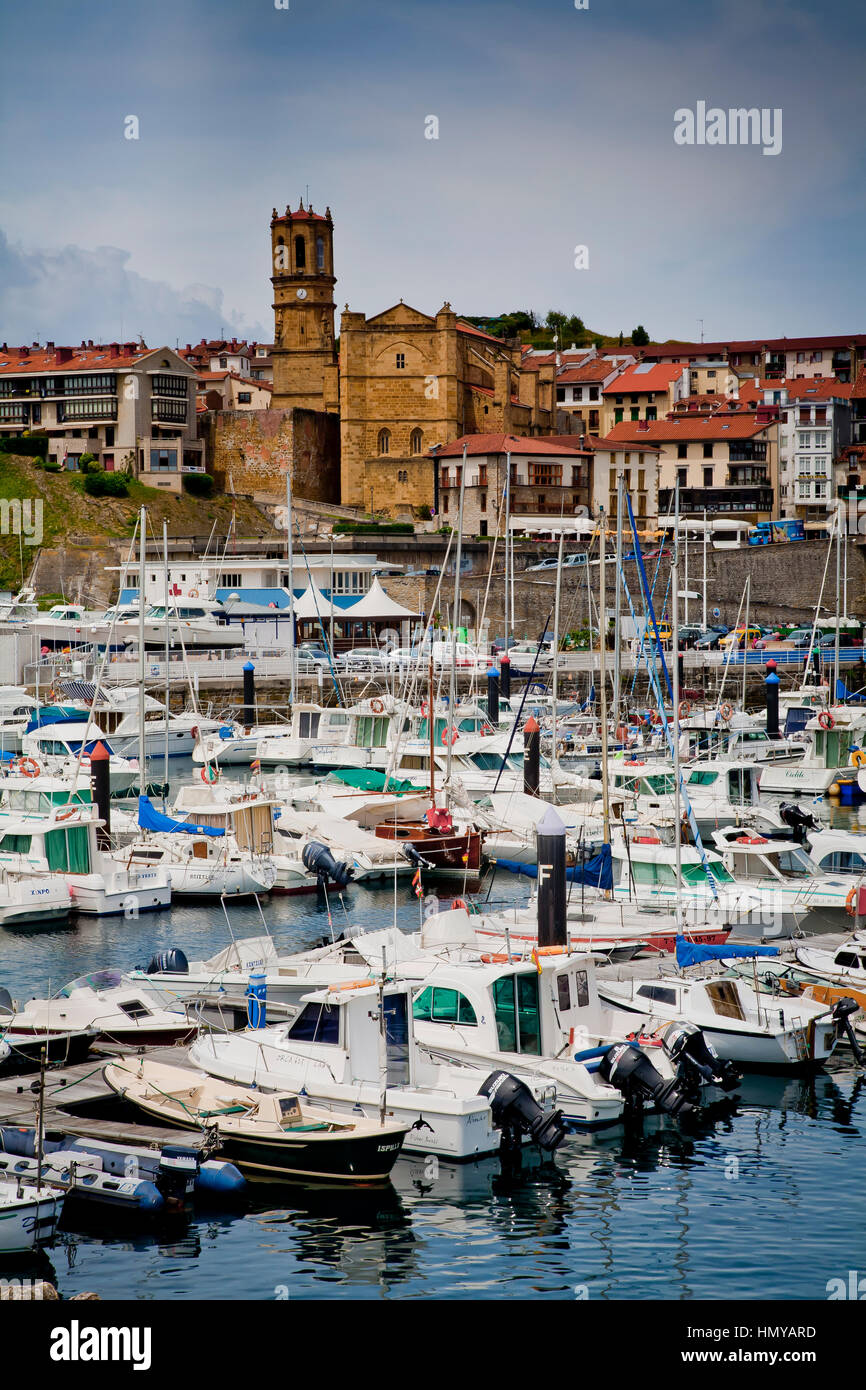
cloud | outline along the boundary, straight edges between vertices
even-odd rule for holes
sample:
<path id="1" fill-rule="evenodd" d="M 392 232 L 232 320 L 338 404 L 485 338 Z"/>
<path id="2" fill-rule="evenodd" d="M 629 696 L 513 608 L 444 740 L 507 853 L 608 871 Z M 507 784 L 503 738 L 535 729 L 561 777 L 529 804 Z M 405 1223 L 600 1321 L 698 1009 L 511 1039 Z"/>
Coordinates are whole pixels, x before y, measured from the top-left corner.
<path id="1" fill-rule="evenodd" d="M 143 337 L 150 346 L 198 341 L 201 336 L 214 337 L 221 334 L 268 340 L 269 334 L 260 323 L 245 320 L 243 315 L 225 308 L 222 289 L 196 282 L 179 289 L 166 281 L 150 280 L 130 268 L 131 252 L 118 247 L 100 245 L 91 250 L 72 245 L 54 249 L 27 249 L 10 241 L 0 230 L 0 334 L 8 342 L 52 341 L 71 344 L 83 338 L 105 341 Z"/>

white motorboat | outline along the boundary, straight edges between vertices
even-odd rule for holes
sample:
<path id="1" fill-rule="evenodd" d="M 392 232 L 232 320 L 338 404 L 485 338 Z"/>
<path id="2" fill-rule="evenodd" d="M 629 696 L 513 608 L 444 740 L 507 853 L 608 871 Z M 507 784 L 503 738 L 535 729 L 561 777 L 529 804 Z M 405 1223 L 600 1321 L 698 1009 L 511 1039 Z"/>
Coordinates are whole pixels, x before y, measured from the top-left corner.
<path id="1" fill-rule="evenodd" d="M 825 1004 L 802 997 L 771 999 L 756 992 L 747 979 L 720 977 L 695 979 L 674 973 L 651 979 L 606 977 L 599 982 L 599 997 L 611 1007 L 641 1018 L 641 1030 L 650 1031 L 663 1022 L 682 1021 L 698 1026 L 719 1057 L 740 1066 L 762 1069 L 819 1067 L 832 1055 L 837 1043 L 837 1022 Z"/>
<path id="2" fill-rule="evenodd" d="M 847 877 L 849 885 L 866 874 L 866 833 L 835 827 L 823 827 L 813 830 L 806 830 L 805 835 L 811 856 L 822 873 Z"/>
<path id="3" fill-rule="evenodd" d="M 115 756 L 136 760 L 139 756 L 141 744 L 140 716 L 141 698 L 139 689 L 134 686 L 121 686 L 98 689 L 93 683 L 71 680 L 61 680 L 57 683 L 64 700 L 83 701 L 86 719 L 87 710 L 92 709 L 91 731 L 96 726 L 108 737 Z M 219 722 L 194 711 L 172 713 L 165 704 L 151 695 L 144 694 L 144 736 L 145 758 L 155 760 L 191 756 L 198 738 L 210 735 L 220 728 Z"/>
<path id="4" fill-rule="evenodd" d="M 291 1024 L 200 1037 L 188 1052 L 191 1063 L 212 1075 L 237 1083 L 306 1094 L 316 1106 L 329 1105 L 336 1114 L 361 1113 L 372 1119 L 380 1115 L 408 1128 L 404 1149 L 461 1160 L 497 1151 L 501 1141 L 499 1125 L 510 1126 L 512 1118 L 501 1110 L 522 1081 L 532 1115 L 532 1137 L 543 1147 L 554 1149 L 564 1135 L 562 1121 L 553 1108 L 557 1089 L 549 1084 L 539 1084 L 530 1073 L 513 1075 L 435 1060 L 414 1038 L 410 986 L 393 983 L 378 985 L 365 977 L 306 995 L 300 1012 Z"/>
<path id="5" fill-rule="evenodd" d="M 824 873 L 806 847 L 789 838 L 776 837 L 772 838 L 741 831 L 735 827 L 715 832 L 713 837 L 716 847 L 737 884 L 747 889 L 756 888 L 773 894 L 783 915 L 792 918 L 803 932 L 838 931 L 844 927 L 847 901 L 853 881 L 845 875 Z"/>
<path id="6" fill-rule="evenodd" d="M 14 926 L 39 922 L 64 920 L 73 908 L 73 899 L 67 883 L 59 877 L 11 872 L 0 865 L 0 926 Z M 0 835 L 0 851 L 2 851 L 2 835 Z"/>
<path id="7" fill-rule="evenodd" d="M 16 685 L 0 686 L 0 754 L 19 754 L 21 750 L 21 739 L 29 724 L 38 705 L 36 699 Z"/>
<path id="8" fill-rule="evenodd" d="M 803 946 L 795 947 L 795 958 L 803 968 L 830 981 L 866 988 L 866 934 L 857 932 L 834 949 Z"/>
<path id="9" fill-rule="evenodd" d="M 4 1175 L 0 1179 L 0 1254 L 8 1255 L 37 1251 L 53 1241 L 61 1218 L 65 1195 L 62 1189 L 43 1184 L 39 1187 L 26 1185 Z"/>
<path id="10" fill-rule="evenodd" d="M 407 858 L 399 844 L 382 839 L 348 819 L 313 810 L 302 811 L 285 806 L 280 809 L 275 826 L 275 846 L 284 844 L 290 853 L 298 853 L 298 847 L 311 841 L 320 842 L 327 846 L 336 859 L 347 861 L 354 866 L 353 881 L 359 882 L 412 874 L 416 871 L 416 865 Z"/>
<path id="11" fill-rule="evenodd" d="M 30 814 L 11 810 L 0 814 L 0 867 L 11 873 L 42 878 L 47 886 L 58 879 L 67 886 L 76 912 L 98 915 L 121 914 L 133 920 L 142 912 L 159 909 L 168 905 L 172 896 L 169 876 L 162 867 L 146 865 L 124 867 L 97 845 L 97 828 L 100 823 L 94 804 L 75 803 L 62 807 L 56 804 L 47 812 Z"/>
<path id="12" fill-rule="evenodd" d="M 140 775 L 137 761 L 119 757 L 98 724 L 91 720 L 88 725 L 86 712 L 82 711 L 78 717 L 70 716 L 45 723 L 24 733 L 21 739 L 22 750 L 18 768 L 26 775 L 37 776 L 44 772 L 85 783 L 89 782 L 90 758 L 97 744 L 101 742 L 111 756 L 110 767 L 110 787 L 112 794 L 121 794 L 139 783 Z"/>
<path id="13" fill-rule="evenodd" d="M 5 1033 L 17 1035 L 24 1039 L 44 1040 L 71 1032 L 90 1031 L 95 1040 L 125 1043 L 133 1046 L 187 1041 L 196 1033 L 197 1025 L 189 1020 L 175 998 L 157 987 L 120 971 L 107 969 L 95 971 L 75 979 L 50 998 L 33 998 L 21 1007 L 3 1007 L 0 1015 Z"/>
<path id="14" fill-rule="evenodd" d="M 804 729 L 810 743 L 807 753 L 800 763 L 793 765 L 771 765 L 763 767 L 761 775 L 761 789 L 763 793 L 823 796 L 841 776 L 859 776 L 854 756 L 866 742 L 866 712 L 853 706 L 834 706 L 822 710 L 807 721 Z"/>
<path id="15" fill-rule="evenodd" d="M 173 897 L 217 897 L 270 892 L 277 880 L 277 871 L 273 863 L 239 847 L 231 834 L 218 839 L 211 836 L 167 832 L 153 834 L 135 840 L 112 853 L 112 857 L 126 869 L 157 865 L 167 873 Z"/>

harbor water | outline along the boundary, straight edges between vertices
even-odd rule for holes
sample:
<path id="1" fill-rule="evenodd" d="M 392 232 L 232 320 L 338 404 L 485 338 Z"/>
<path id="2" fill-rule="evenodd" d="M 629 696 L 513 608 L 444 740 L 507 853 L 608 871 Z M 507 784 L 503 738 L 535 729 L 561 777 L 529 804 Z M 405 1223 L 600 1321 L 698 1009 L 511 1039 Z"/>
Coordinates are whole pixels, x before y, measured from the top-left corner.
<path id="1" fill-rule="evenodd" d="M 251 1185 L 245 1201 L 233 1207 L 203 1207 L 155 1226 L 112 1218 L 68 1221 L 51 1250 L 0 1274 L 35 1274 L 53 1281 L 63 1297 L 91 1289 L 108 1298 L 155 1300 L 216 1299 L 272 1300 L 425 1298 L 666 1299 L 825 1299 L 829 1281 L 866 1267 L 866 1201 L 857 1178 L 866 1154 L 866 1092 L 861 1074 L 844 1051 L 814 1077 L 747 1077 L 735 1105 L 692 1126 L 652 1117 L 638 1131 L 569 1136 L 550 1163 L 526 1154 L 519 1172 L 504 1172 L 498 1157 L 460 1166 L 423 1156 L 400 1156 L 389 1186 L 350 1192 L 290 1185 Z M 49 994 L 78 975 L 100 967 L 146 965 L 153 952 L 178 945 L 191 958 L 209 956 L 236 938 L 262 933 L 256 905 L 245 899 L 223 911 L 219 904 L 180 906 L 136 919 L 78 919 L 64 928 L 4 930 L 0 982 L 18 999 Z M 301 950 L 344 930 L 389 924 L 417 930 L 421 911 L 408 879 L 397 886 L 350 887 L 341 898 L 310 895 L 265 899 L 262 910 L 279 946 Z M 500 874 L 491 886 L 492 899 L 525 901 L 528 885 Z M 808 1231 L 807 1259 L 797 1242 Z"/>

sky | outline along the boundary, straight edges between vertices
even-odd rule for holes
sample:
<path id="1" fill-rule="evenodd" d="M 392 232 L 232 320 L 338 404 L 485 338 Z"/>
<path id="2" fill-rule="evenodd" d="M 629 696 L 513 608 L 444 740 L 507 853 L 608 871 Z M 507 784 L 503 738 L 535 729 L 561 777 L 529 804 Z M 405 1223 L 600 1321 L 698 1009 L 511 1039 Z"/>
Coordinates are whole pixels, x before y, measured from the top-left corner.
<path id="1" fill-rule="evenodd" d="M 50 0 L 26 7 L 3 0 L 4 61 L 0 105 L 0 342 L 144 339 L 151 345 L 193 342 L 204 336 L 272 337 L 269 222 L 272 208 L 304 200 L 333 213 L 337 305 L 374 315 L 401 299 L 432 314 L 447 300 L 459 314 L 493 314 L 516 309 L 577 313 L 591 329 L 613 334 L 644 324 L 653 338 L 714 339 L 866 332 L 862 246 L 866 195 L 862 94 L 866 9 L 836 0 L 726 0 L 717 6 L 666 0 L 545 0 L 152 0 L 146 5 Z M 781 110 L 781 151 L 767 156 L 759 144 L 677 144 L 675 114 L 699 107 Z"/>

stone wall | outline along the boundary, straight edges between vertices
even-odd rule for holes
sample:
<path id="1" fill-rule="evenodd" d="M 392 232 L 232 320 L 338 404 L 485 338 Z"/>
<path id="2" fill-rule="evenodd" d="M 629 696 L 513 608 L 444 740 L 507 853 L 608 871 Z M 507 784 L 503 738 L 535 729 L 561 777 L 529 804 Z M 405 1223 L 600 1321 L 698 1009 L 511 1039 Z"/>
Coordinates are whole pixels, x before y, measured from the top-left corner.
<path id="1" fill-rule="evenodd" d="M 340 485 L 339 450 L 339 421 L 334 415 L 300 408 L 289 410 L 207 411 L 200 419 L 200 435 L 205 440 L 207 464 L 219 489 L 231 487 L 234 492 L 278 501 L 285 498 L 285 473 L 291 462 L 293 487 L 298 496 L 321 502 L 338 502 Z"/>

